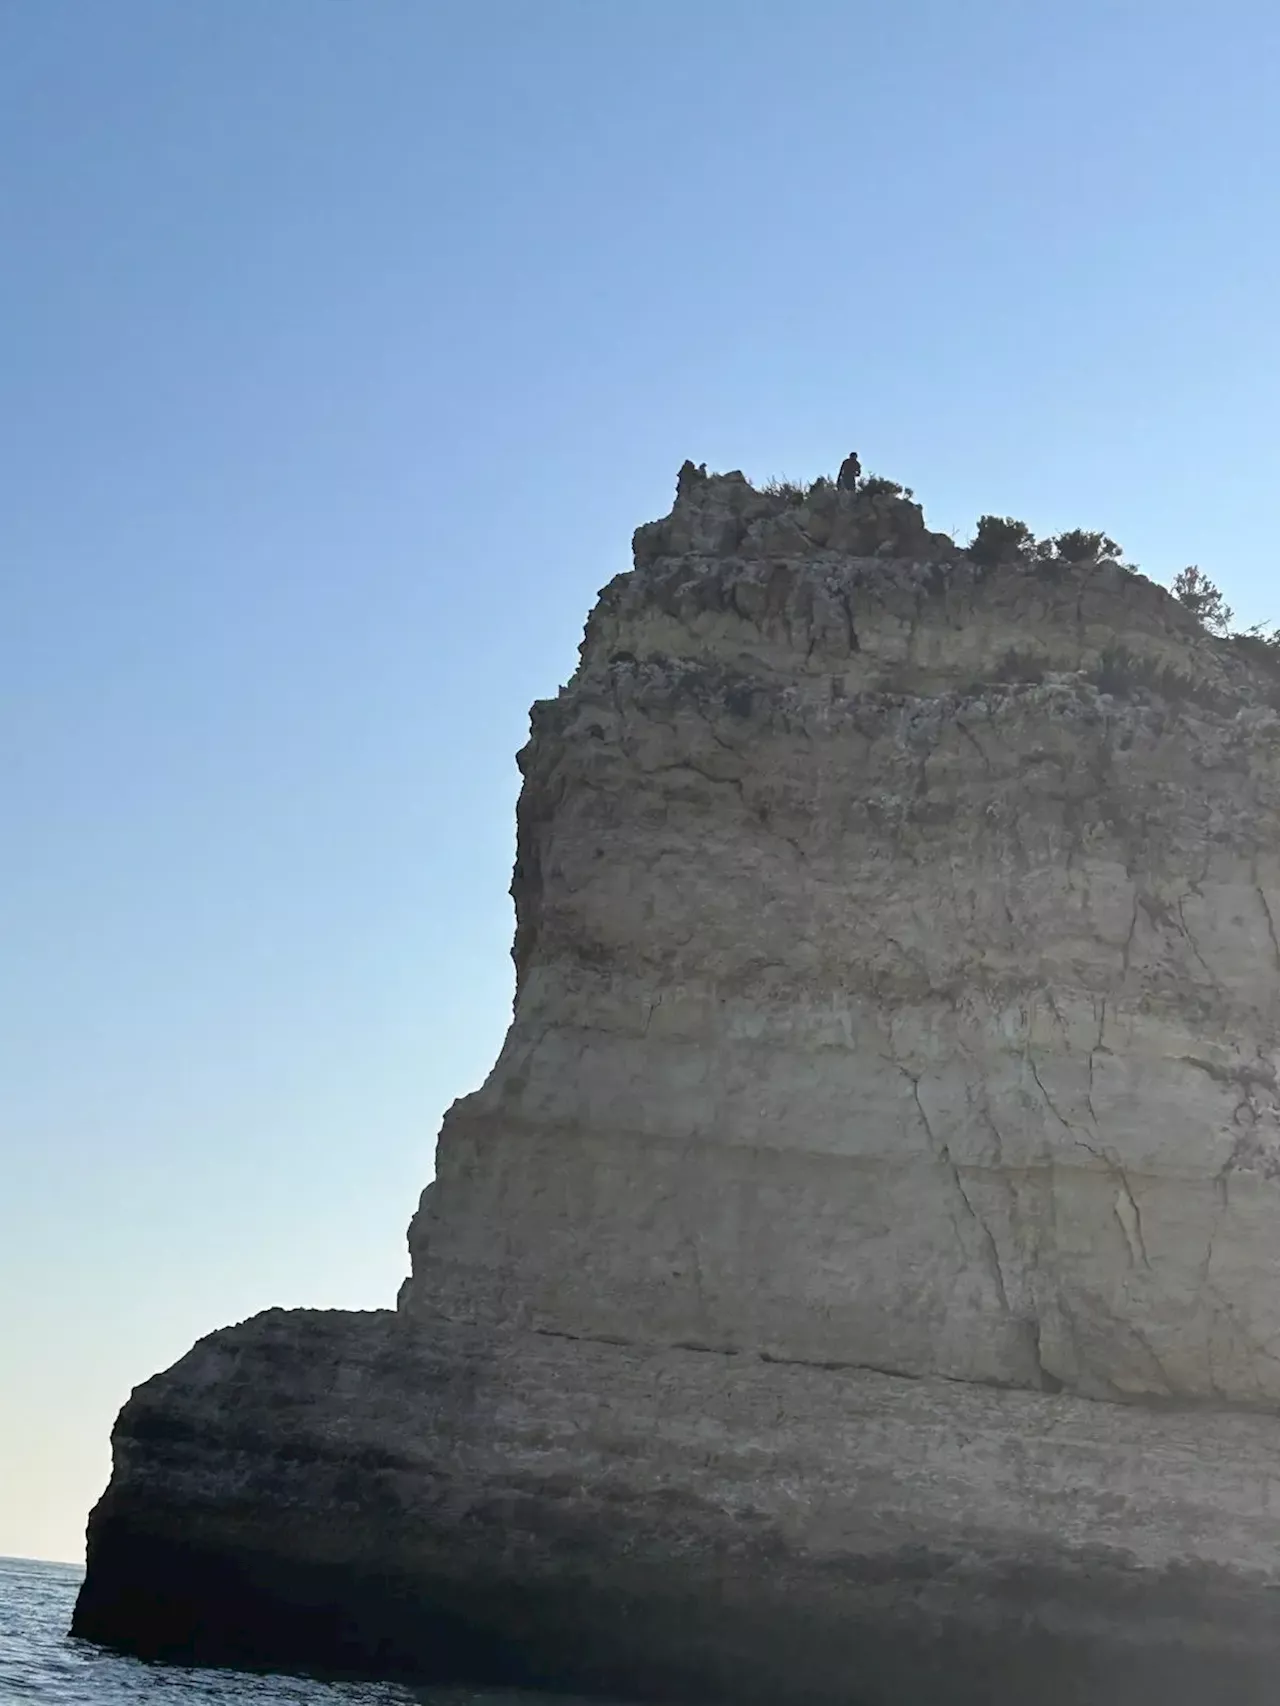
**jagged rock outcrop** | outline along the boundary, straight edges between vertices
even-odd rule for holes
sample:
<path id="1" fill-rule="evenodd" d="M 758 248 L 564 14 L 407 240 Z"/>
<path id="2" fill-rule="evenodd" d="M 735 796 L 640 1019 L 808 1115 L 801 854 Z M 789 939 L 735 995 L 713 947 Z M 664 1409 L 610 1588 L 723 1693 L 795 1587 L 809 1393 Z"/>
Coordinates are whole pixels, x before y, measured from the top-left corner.
<path id="1" fill-rule="evenodd" d="M 635 568 L 601 593 L 572 683 L 534 711 L 519 813 L 515 1015 L 489 1081 L 451 1109 L 410 1239 L 414 1267 L 393 1316 L 270 1315 L 214 1337 L 136 1394 L 117 1425 L 115 1476 L 93 1519 L 78 1631 L 140 1650 L 658 1693 L 884 1702 L 1198 1700 L 1226 1679 L 1240 1701 L 1266 1698 L 1279 1653 L 1280 1363 L 1280 692 L 1260 650 L 1213 639 L 1167 593 L 1112 561 L 974 563 L 887 482 L 768 491 L 685 464 L 671 516 L 636 531 Z"/>

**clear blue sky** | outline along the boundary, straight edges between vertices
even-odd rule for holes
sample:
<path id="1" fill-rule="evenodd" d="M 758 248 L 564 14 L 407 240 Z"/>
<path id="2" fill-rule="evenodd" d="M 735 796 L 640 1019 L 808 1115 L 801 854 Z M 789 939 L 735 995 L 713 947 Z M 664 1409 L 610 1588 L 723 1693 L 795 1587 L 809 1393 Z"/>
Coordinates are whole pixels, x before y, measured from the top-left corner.
<path id="1" fill-rule="evenodd" d="M 626 560 L 633 525 L 666 510 L 684 456 L 762 476 L 833 471 L 848 448 L 917 488 L 933 524 L 966 533 L 981 509 L 1107 529 L 1158 579 L 1195 560 L 1221 581 L 1245 621 L 1280 614 L 1273 569 L 1280 448 L 1280 11 L 1252 3 L 815 0 L 0 0 L 0 1393 L 0 1551 L 76 1558 L 86 1510 L 106 1477 L 108 1427 L 132 1384 L 175 1359 L 198 1334 L 271 1304 L 390 1304 L 405 1267 L 404 1234 L 444 1107 L 487 1071 L 508 1017 L 512 815 L 528 704 L 567 678 L 589 601 Z"/>

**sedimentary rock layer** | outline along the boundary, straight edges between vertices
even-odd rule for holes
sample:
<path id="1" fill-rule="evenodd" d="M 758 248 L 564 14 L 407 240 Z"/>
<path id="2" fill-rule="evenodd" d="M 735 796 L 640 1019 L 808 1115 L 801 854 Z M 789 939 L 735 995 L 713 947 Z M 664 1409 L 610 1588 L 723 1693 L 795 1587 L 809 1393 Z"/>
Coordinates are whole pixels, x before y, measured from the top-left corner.
<path id="1" fill-rule="evenodd" d="M 935 537 L 877 529 L 916 560 L 847 555 L 870 544 L 856 499 L 834 491 L 786 509 L 732 477 L 689 481 L 672 519 L 637 534 L 637 570 L 603 592 L 570 687 L 536 709 L 524 769 L 517 880 L 519 991 L 507 1044 L 485 1087 L 450 1112 L 432 1184 L 411 1235 L 415 1272 L 401 1303 L 410 1312 L 649 1343 L 681 1343 L 1122 1398 L 1151 1395 L 1272 1403 L 1280 1394 L 1280 1151 L 1276 1083 L 1280 1009 L 1280 722 L 1236 651 L 1212 639 L 1162 590 L 1112 564 L 976 567 Z M 1174 694 L 1141 687 L 1169 670 Z"/>
<path id="2" fill-rule="evenodd" d="M 1274 1699 L 1280 1453 L 1271 1417 L 1172 1412 L 731 1356 L 422 1325 L 394 1316 L 274 1312 L 209 1339 L 135 1394 L 119 1421 L 114 1482 L 95 1516 L 90 1572 L 77 1614 L 77 1631 L 152 1655 L 591 1690 L 623 1697 L 874 1703 L 1200 1706 L 1211 1697 L 1251 1706 Z"/>
<path id="3" fill-rule="evenodd" d="M 1267 648 L 1214 640 L 1171 596 L 1112 560 L 972 559 L 891 489 L 765 491 L 685 465 L 672 516 L 637 531 L 634 570 L 603 590 L 570 685 L 535 709 L 519 813 L 515 1018 L 489 1081 L 451 1110 L 410 1240 L 414 1268 L 393 1316 L 272 1314 L 212 1338 L 134 1396 L 117 1426 L 114 1480 L 94 1516 L 77 1631 L 140 1651 L 686 1696 L 880 1702 L 1202 1701 L 1211 1685 L 1260 1702 L 1277 1660 L 1280 1244 L 1280 693 Z"/>

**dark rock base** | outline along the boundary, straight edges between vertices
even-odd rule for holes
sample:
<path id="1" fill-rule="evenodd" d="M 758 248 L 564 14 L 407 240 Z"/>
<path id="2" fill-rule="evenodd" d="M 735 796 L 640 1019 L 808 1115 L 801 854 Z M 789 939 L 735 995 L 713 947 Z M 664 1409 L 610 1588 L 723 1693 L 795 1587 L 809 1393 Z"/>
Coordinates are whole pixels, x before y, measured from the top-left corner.
<path id="1" fill-rule="evenodd" d="M 514 1338 L 498 1346 L 461 1330 L 412 1328 L 394 1318 L 272 1314 L 213 1338 L 134 1396 L 116 1431 L 117 1474 L 91 1522 L 89 1565 L 72 1632 L 147 1658 L 487 1686 L 527 1686 L 629 1698 L 809 1706 L 1175 1706 L 1270 1706 L 1280 1677 L 1280 1597 L 1269 1574 L 1213 1560 L 1233 1522 L 1244 1553 L 1266 1540 L 1271 1419 L 1222 1416 L 1159 1417 L 1067 1400 L 768 1365 L 710 1355 Z M 1054 1527 L 1096 1534 L 1096 1541 L 1063 1545 Z M 1090 1477 L 1094 1456 L 1117 1477 L 1110 1489 Z M 1253 1523 L 1225 1508 L 1233 1496 L 1250 1502 Z"/>

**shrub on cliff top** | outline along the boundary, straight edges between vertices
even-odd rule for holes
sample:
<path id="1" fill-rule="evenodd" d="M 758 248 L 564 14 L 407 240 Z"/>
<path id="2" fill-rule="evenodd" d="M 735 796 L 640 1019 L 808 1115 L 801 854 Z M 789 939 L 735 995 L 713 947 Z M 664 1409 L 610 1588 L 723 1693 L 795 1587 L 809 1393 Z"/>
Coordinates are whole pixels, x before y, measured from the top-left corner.
<path id="1" fill-rule="evenodd" d="M 794 504 L 800 503 L 813 494 L 832 487 L 833 483 L 827 476 L 820 476 L 810 483 L 774 476 L 763 482 L 759 488 L 763 494 Z M 914 496 L 912 489 L 883 476 L 871 475 L 859 480 L 856 487 L 847 486 L 842 489 L 851 492 L 855 491 L 859 497 L 889 496 L 910 499 Z"/>
<path id="2" fill-rule="evenodd" d="M 1247 631 L 1234 633 L 1230 637 L 1230 645 L 1251 665 L 1265 669 L 1273 678 L 1280 673 L 1280 628 L 1274 627 L 1268 631 L 1264 624 L 1256 624 Z M 1280 709 L 1280 686 L 1273 685 L 1266 696 L 1274 708 Z"/>
<path id="3" fill-rule="evenodd" d="M 1061 532 L 1045 543 L 1051 547 L 1052 554 L 1056 559 L 1065 563 L 1088 563 L 1108 559 L 1119 560 L 1122 556 L 1122 547 L 1102 531 L 1072 529 Z"/>
<path id="4" fill-rule="evenodd" d="M 966 549 L 973 562 L 981 567 L 993 567 L 1006 563 L 1025 560 L 1035 548 L 1035 538 L 1027 524 L 1014 518 L 988 514 L 979 517 L 973 539 Z"/>
<path id="5" fill-rule="evenodd" d="M 810 487 L 804 483 L 786 478 L 771 477 L 760 486 L 761 492 L 769 496 L 782 498 L 791 503 L 802 503 L 809 493 Z"/>
<path id="6" fill-rule="evenodd" d="M 1264 624 L 1254 624 L 1250 629 L 1232 635 L 1231 640 L 1248 653 L 1263 657 L 1269 662 L 1280 663 L 1280 627 L 1274 627 L 1268 632 Z"/>
<path id="7" fill-rule="evenodd" d="M 1174 579 L 1172 590 L 1176 599 L 1210 632 L 1220 635 L 1226 635 L 1234 612 L 1226 604 L 1220 589 L 1194 564 L 1182 569 Z"/>

